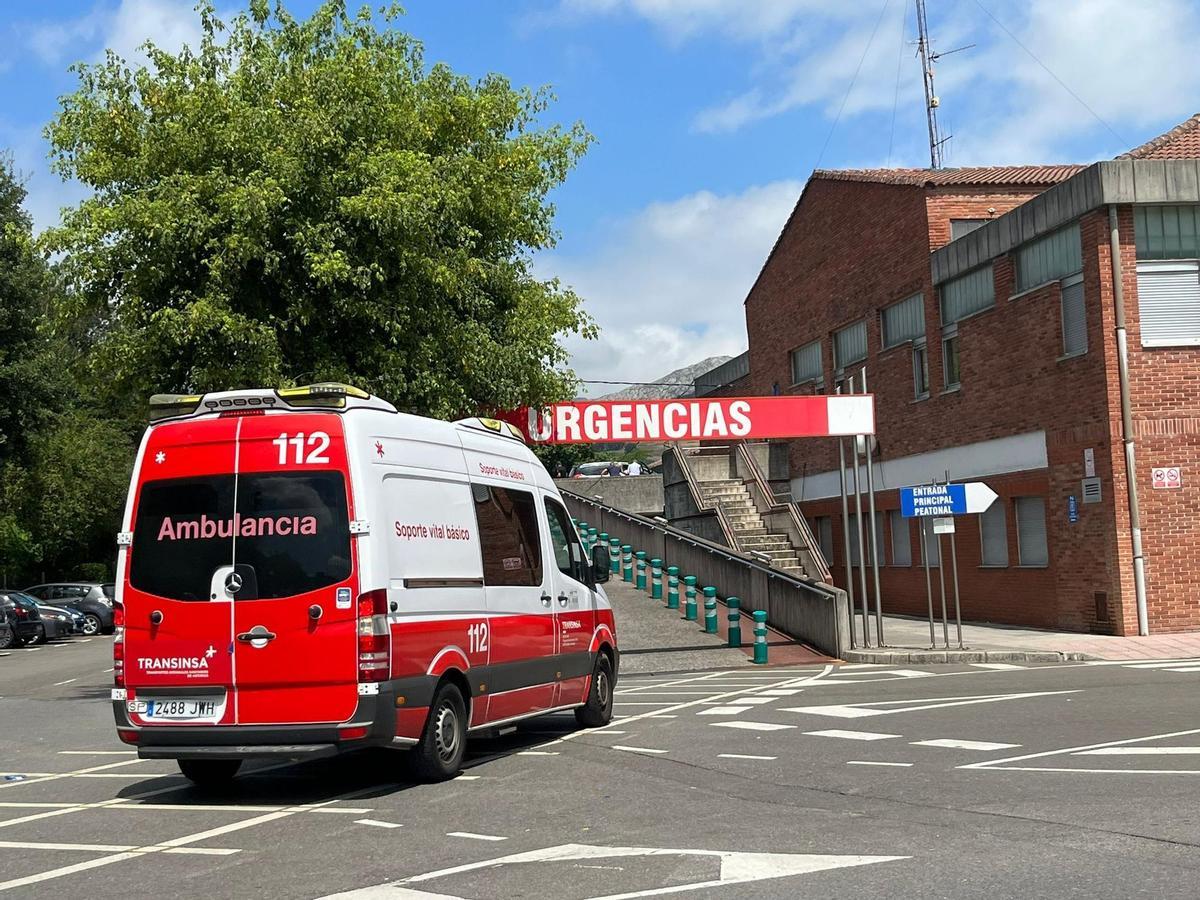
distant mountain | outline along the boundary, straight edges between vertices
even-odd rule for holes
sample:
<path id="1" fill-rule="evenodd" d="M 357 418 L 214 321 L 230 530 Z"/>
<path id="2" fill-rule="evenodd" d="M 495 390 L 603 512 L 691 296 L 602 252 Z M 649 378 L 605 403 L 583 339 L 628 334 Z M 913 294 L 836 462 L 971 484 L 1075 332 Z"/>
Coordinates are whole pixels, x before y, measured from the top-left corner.
<path id="1" fill-rule="evenodd" d="M 692 383 L 696 377 L 729 360 L 730 356 L 713 356 L 688 366 L 675 370 L 649 384 L 631 386 L 622 390 L 595 398 L 602 400 L 640 400 L 673 398 L 693 395 Z"/>

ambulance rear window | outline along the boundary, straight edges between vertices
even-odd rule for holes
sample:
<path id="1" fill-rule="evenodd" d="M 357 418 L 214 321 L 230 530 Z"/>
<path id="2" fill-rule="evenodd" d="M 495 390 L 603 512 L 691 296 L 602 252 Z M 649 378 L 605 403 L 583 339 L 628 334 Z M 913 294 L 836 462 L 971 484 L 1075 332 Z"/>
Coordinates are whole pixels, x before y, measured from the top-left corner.
<path id="1" fill-rule="evenodd" d="M 214 571 L 234 563 L 253 567 L 258 599 L 272 599 L 303 594 L 344 581 L 351 573 L 349 521 L 344 476 L 338 472 L 243 473 L 237 480 L 236 501 L 233 474 L 147 482 L 142 488 L 138 503 L 131 554 L 130 582 L 134 588 L 172 600 L 210 600 Z"/>

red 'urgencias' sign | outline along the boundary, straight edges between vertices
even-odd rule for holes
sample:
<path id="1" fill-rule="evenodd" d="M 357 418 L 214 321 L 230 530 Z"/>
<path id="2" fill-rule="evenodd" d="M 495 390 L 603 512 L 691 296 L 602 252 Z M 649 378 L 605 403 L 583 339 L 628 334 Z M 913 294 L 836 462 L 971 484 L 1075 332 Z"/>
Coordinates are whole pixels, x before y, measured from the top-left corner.
<path id="1" fill-rule="evenodd" d="M 629 401 L 578 401 L 558 404 L 542 409 L 523 409 L 500 416 L 520 428 L 531 443 L 559 444 L 691 440 L 740 440 L 840 436 L 875 433 L 873 395 L 834 396 L 769 396 L 763 397 Z"/>

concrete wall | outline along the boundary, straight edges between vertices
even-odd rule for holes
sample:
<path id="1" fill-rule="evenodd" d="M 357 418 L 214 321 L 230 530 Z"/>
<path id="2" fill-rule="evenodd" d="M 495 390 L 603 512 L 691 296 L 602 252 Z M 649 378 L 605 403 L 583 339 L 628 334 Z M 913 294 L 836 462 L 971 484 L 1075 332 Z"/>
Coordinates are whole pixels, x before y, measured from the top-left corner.
<path id="1" fill-rule="evenodd" d="M 674 527 L 723 546 L 727 543 L 718 518 L 714 511 L 701 511 L 693 498 L 686 479 L 673 452 L 669 451 L 663 457 L 664 516 Z"/>
<path id="2" fill-rule="evenodd" d="M 593 498 L 621 510 L 651 517 L 661 516 L 665 510 L 663 476 L 658 474 L 645 474 L 638 476 L 588 478 L 573 479 L 569 478 L 554 479 L 560 489 Z"/>

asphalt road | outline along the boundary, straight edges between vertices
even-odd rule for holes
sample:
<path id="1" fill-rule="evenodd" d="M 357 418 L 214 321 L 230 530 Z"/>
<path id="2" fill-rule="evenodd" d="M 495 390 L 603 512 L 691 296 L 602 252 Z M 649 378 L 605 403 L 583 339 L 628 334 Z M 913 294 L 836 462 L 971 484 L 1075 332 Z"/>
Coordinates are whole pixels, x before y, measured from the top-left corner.
<path id="1" fill-rule="evenodd" d="M 618 720 L 607 729 L 579 732 L 570 716 L 548 716 L 503 739 L 475 742 L 465 775 L 439 786 L 408 783 L 402 755 L 386 753 L 248 771 L 219 797 L 188 788 L 168 762 L 139 761 L 115 740 L 107 698 L 108 643 L 95 641 L 0 658 L 0 892 L 23 897 L 324 897 L 345 892 L 356 898 L 644 897 L 678 892 L 690 897 L 1195 897 L 1199 891 L 1200 663 L 1073 664 L 992 669 L 979 667 L 750 669 L 624 678 L 618 686 Z"/>

